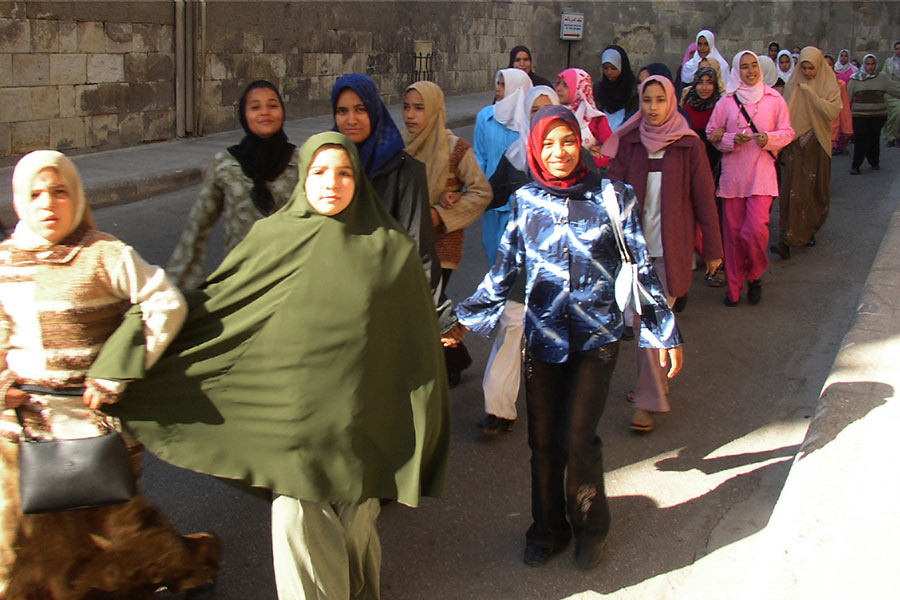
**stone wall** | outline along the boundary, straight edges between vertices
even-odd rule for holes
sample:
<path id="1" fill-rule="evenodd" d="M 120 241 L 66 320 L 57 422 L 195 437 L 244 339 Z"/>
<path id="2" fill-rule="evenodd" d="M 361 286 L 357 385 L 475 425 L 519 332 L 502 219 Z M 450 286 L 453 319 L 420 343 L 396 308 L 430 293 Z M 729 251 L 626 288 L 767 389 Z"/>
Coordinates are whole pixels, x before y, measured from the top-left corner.
<path id="1" fill-rule="evenodd" d="M 634 68 L 659 59 L 676 69 L 686 48 L 700 29 L 708 28 L 717 33 L 720 51 L 728 58 L 743 47 L 761 51 L 775 38 L 785 46 L 817 45 L 834 52 L 846 46 L 859 56 L 873 50 L 881 59 L 889 56 L 900 25 L 900 2 L 853 1 L 761 0 L 752 1 L 530 2 L 519 0 L 440 1 L 306 1 L 208 0 L 206 7 L 206 48 L 200 56 L 200 26 L 193 27 L 198 78 L 192 85 L 196 100 L 198 130 L 209 133 L 237 128 L 235 106 L 242 88 L 252 79 L 267 78 L 282 87 L 289 119 L 330 111 L 330 87 L 341 74 L 361 71 L 374 77 L 387 102 L 398 102 L 403 89 L 415 79 L 414 43 L 431 42 L 433 79 L 450 95 L 491 89 L 496 69 L 506 67 L 510 47 L 522 43 L 533 49 L 536 71 L 551 80 L 568 62 L 599 75 L 601 50 L 611 42 L 628 49 Z M 175 137 L 174 3 L 167 0 L 100 2 L 24 2 L 0 2 L 0 157 L 18 155 L 35 148 L 101 149 Z M 585 14 L 585 40 L 570 44 L 559 40 L 559 16 L 563 8 Z"/>

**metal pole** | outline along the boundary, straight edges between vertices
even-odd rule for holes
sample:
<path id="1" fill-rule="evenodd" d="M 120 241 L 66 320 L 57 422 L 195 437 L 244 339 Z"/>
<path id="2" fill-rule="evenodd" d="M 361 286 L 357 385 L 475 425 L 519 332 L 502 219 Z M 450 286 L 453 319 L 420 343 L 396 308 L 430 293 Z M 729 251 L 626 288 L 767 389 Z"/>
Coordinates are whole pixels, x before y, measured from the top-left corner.
<path id="1" fill-rule="evenodd" d="M 174 0 L 175 18 L 175 90 L 176 96 L 175 100 L 176 116 L 176 137 L 185 137 L 185 106 L 184 73 L 185 52 L 184 43 L 184 5 L 183 0 Z"/>

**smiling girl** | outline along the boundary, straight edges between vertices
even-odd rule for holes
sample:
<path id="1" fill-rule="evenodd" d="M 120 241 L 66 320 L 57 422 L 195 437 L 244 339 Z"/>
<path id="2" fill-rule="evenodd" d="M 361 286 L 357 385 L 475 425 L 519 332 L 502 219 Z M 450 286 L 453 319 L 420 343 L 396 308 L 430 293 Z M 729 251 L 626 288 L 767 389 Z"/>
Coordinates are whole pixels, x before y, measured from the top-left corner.
<path id="1" fill-rule="evenodd" d="M 602 197 L 605 193 L 625 216 L 622 226 L 626 246 L 639 267 L 639 279 L 652 296 L 652 303 L 644 307 L 640 346 L 659 348 L 660 364 L 670 364 L 669 377 L 681 370 L 681 337 L 650 262 L 638 220 L 634 194 L 629 186 L 602 179 L 582 164 L 581 125 L 570 110 L 561 106 L 546 106 L 534 115 L 528 142 L 528 164 L 535 181 L 518 189 L 512 203 L 512 214 L 503 237 L 496 263 L 473 295 L 456 308 L 461 324 L 486 337 L 494 328 L 517 276 L 526 277 L 525 358 L 526 397 L 532 476 L 532 523 L 526 534 L 525 564 L 538 567 L 563 550 L 575 535 L 575 565 L 588 570 L 599 563 L 611 520 L 603 482 L 602 445 L 595 432 L 603 411 L 623 329 L 622 315 L 615 302 L 613 275 L 621 266 L 620 253 Z"/>

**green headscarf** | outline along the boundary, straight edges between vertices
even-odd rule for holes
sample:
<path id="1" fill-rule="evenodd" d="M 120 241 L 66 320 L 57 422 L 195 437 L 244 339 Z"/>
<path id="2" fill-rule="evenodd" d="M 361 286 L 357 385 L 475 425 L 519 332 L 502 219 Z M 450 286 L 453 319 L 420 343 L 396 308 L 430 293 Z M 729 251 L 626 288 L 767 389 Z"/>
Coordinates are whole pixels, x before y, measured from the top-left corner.
<path id="1" fill-rule="evenodd" d="M 300 150 L 300 180 L 289 202 L 273 215 L 260 221 L 198 290 L 188 293 L 189 314 L 181 333 L 147 377 L 130 384 L 121 403 L 109 407 L 159 457 L 178 466 L 221 477 L 238 486 L 316 501 L 351 503 L 371 498 L 391 498 L 415 507 L 421 496 L 442 494 L 449 448 L 448 391 L 434 308 L 415 245 L 385 211 L 366 178 L 353 142 L 337 132 L 313 135 Z M 329 218 L 309 206 L 304 189 L 308 168 L 317 150 L 325 144 L 339 144 L 349 153 L 355 173 L 355 195 L 347 209 Z M 104 347 L 89 376 L 128 379 L 141 376 L 121 367 L 123 356 L 141 351 L 134 343 L 137 322 L 133 316 Z"/>

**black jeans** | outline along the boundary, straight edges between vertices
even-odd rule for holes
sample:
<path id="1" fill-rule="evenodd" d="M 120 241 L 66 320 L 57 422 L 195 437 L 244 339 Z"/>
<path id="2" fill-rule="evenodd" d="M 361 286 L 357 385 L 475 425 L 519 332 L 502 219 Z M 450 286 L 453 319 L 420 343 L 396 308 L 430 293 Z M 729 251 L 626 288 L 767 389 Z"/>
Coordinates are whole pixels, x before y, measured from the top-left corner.
<path id="1" fill-rule="evenodd" d="M 574 536 L 583 542 L 600 542 L 606 537 L 610 524 L 610 515 L 604 488 L 601 441 L 596 434 L 596 429 L 603 412 L 618 352 L 618 341 L 605 346 L 584 352 L 573 353 L 566 362 L 560 364 L 543 362 L 526 353 L 525 371 L 529 445 L 531 449 L 532 501 L 533 523 L 526 534 L 526 541 L 530 545 L 563 547 Z"/>
<path id="2" fill-rule="evenodd" d="M 880 139 L 881 131 L 887 119 L 885 116 L 867 117 L 853 116 L 852 120 L 854 131 L 854 147 L 852 163 L 852 168 L 860 169 L 865 158 L 872 167 L 879 166 L 880 154 Z"/>

